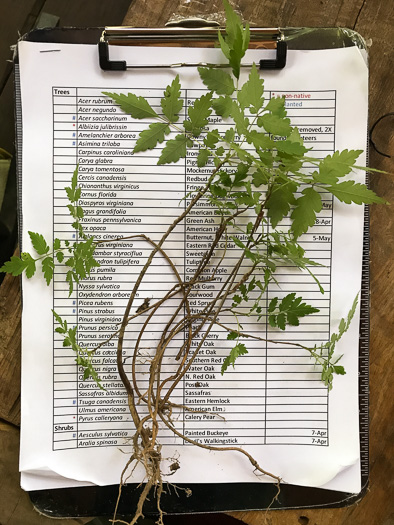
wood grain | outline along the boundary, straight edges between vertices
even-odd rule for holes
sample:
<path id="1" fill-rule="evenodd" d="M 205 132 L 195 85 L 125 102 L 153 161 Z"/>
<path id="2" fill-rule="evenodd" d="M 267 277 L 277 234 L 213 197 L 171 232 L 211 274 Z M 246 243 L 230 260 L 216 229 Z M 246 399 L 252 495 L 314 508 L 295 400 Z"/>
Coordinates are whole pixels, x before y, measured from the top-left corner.
<path id="1" fill-rule="evenodd" d="M 1 418 L 17 426 L 20 421 L 20 383 L 21 361 L 21 304 L 19 280 L 7 274 L 0 288 L 0 401 L 0 418 Z"/>
<path id="2" fill-rule="evenodd" d="M 60 25 L 63 27 L 77 26 L 78 27 L 98 27 L 108 25 L 121 25 L 129 4 L 130 0 L 101 1 L 93 0 L 66 0 L 46 0 L 43 11 L 60 17 Z"/>

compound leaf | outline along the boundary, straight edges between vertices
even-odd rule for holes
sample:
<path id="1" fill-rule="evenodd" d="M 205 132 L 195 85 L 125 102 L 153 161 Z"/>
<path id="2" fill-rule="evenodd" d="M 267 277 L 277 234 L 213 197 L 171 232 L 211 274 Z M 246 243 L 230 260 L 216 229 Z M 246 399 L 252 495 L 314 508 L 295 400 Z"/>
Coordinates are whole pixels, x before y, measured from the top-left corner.
<path id="1" fill-rule="evenodd" d="M 319 310 L 309 305 L 302 301 L 302 297 L 296 297 L 296 293 L 291 293 L 287 295 L 278 303 L 278 298 L 272 299 L 268 307 L 269 319 L 269 324 L 273 327 L 277 327 L 285 331 L 286 325 L 299 326 L 299 319 L 308 315 L 319 312 Z"/>

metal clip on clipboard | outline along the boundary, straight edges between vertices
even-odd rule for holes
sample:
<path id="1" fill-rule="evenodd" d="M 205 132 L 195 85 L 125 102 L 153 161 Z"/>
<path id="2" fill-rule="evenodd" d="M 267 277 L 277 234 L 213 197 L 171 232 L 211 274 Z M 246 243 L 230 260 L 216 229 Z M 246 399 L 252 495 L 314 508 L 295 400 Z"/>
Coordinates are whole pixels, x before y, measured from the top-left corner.
<path id="1" fill-rule="evenodd" d="M 124 61 L 112 61 L 109 57 L 109 45 L 118 45 L 123 46 L 134 45 L 139 46 L 143 45 L 156 46 L 166 45 L 171 46 L 189 45 L 193 47 L 213 47 L 217 39 L 218 28 L 212 27 L 215 22 L 210 23 L 208 27 L 188 27 L 188 20 L 184 20 L 181 27 L 152 28 L 154 29 L 126 27 L 106 27 L 103 31 L 98 45 L 99 53 L 99 63 L 102 70 L 109 71 L 124 71 L 134 69 L 146 69 L 190 67 L 205 66 L 221 68 L 229 67 L 227 64 L 193 63 L 149 64 L 138 65 L 128 64 Z M 286 66 L 287 44 L 284 39 L 284 33 L 278 28 L 251 28 L 250 48 L 276 49 L 276 58 L 259 60 L 259 69 L 282 69 Z M 252 63 L 242 63 L 240 67 L 251 67 Z M 206 20 L 198 19 L 201 24 L 206 24 Z"/>

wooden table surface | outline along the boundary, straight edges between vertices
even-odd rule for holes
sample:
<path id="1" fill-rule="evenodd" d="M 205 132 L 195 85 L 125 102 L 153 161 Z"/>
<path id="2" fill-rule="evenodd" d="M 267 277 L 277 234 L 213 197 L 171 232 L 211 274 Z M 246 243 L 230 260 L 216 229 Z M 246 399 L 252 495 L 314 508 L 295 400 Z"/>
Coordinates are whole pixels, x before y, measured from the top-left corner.
<path id="1" fill-rule="evenodd" d="M 368 494 L 356 505 L 340 509 L 313 509 L 260 512 L 235 512 L 230 514 L 250 525 L 309 525 L 390 525 L 394 524 L 393 463 L 394 451 L 392 402 L 394 395 L 391 364 L 394 333 L 394 206 L 372 206 L 371 211 L 371 331 L 370 356 L 370 482 Z M 369 114 L 370 126 L 381 116 L 394 111 L 393 92 L 394 63 L 392 46 L 394 39 L 394 2 L 387 0 L 245 0 L 238 3 L 242 16 L 254 25 L 264 27 L 331 27 L 335 26 L 355 29 L 372 45 L 370 51 L 370 105 Z M 32 508 L 26 494 L 19 488 L 18 457 L 20 410 L 20 291 L 18 279 L 7 276 L 0 289 L 0 525 L 49 524 L 56 521 L 38 515 Z M 216 10 L 217 0 L 187 2 L 183 5 L 179 0 L 137 0 L 131 3 L 124 25 L 154 27 L 163 25 L 175 13 L 185 16 Z M 393 116 L 388 116 L 377 126 L 375 136 L 378 149 L 394 156 Z M 371 175 L 371 188 L 394 204 L 394 175 Z M 394 172 L 394 161 L 370 150 L 370 167 Z M 66 524 L 83 523 L 87 520 L 60 520 Z"/>

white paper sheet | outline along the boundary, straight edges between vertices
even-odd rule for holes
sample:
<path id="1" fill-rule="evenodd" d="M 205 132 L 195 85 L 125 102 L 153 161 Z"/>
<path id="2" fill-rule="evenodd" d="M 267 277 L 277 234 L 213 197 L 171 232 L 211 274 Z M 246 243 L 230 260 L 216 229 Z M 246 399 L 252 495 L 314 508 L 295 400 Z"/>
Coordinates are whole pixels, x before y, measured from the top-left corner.
<path id="1" fill-rule="evenodd" d="M 73 239 L 63 194 L 76 164 L 80 162 L 79 181 L 86 195 L 87 231 L 102 236 L 145 232 L 156 240 L 185 203 L 180 198 L 205 176 L 193 166 L 195 151 L 176 165 L 156 167 L 158 152 L 129 156 L 134 144 L 132 137 L 144 125 L 125 116 L 104 98 L 101 91 L 134 92 L 157 104 L 164 88 L 179 72 L 186 104 L 205 89 L 193 69 L 104 73 L 99 69 L 96 46 L 20 42 L 19 48 L 23 121 L 23 250 L 31 250 L 28 230 L 40 232 L 48 239 L 56 237 Z M 114 364 L 115 347 L 105 347 L 97 363 L 111 393 L 103 394 L 81 382 L 71 352 L 62 349 L 60 337 L 54 336 L 53 307 L 73 325 L 79 320 L 79 342 L 95 345 L 114 319 L 122 316 L 122 286 L 129 288 L 148 252 L 146 244 L 136 241 L 110 253 L 109 247 L 99 251 L 102 267 L 68 299 L 67 286 L 62 283 L 63 268 L 57 267 L 54 286 L 47 287 L 41 278 L 23 279 L 22 428 L 21 459 L 22 487 L 27 490 L 94 484 L 118 484 L 129 448 L 124 440 L 133 432 Z M 190 419 L 191 413 L 181 414 L 177 423 L 185 434 L 210 443 L 241 445 L 254 455 L 264 468 L 280 476 L 286 483 L 327 488 L 355 493 L 360 491 L 358 396 L 358 311 L 350 329 L 338 346 L 347 374 L 336 378 L 329 396 L 306 353 L 277 345 L 249 344 L 249 355 L 239 360 L 235 369 L 220 377 L 220 359 L 229 349 L 218 330 L 208 342 L 195 371 L 177 392 L 182 403 L 223 414 L 227 422 L 218 418 Z M 289 51 L 286 69 L 262 72 L 268 97 L 285 93 L 289 115 L 317 157 L 347 148 L 366 150 L 367 68 L 358 48 L 317 51 Z M 305 300 L 322 308 L 320 313 L 303 321 L 300 327 L 285 334 L 269 333 L 270 337 L 310 343 L 326 340 L 347 312 L 360 289 L 363 221 L 363 208 L 326 201 L 317 225 L 302 240 L 309 256 L 327 265 L 316 271 L 327 292 L 322 296 L 308 275 L 280 269 L 278 277 L 282 296 L 291 291 L 301 292 Z M 161 440 L 167 457 L 180 453 L 181 467 L 171 479 L 174 483 L 207 481 L 205 472 L 210 471 L 209 482 L 259 482 L 246 459 L 237 453 L 210 452 L 184 444 L 164 431 Z M 206 207 L 188 226 L 178 227 L 167 248 L 187 276 L 213 230 L 216 219 Z M 141 63 L 218 60 L 218 49 L 137 49 L 124 48 L 112 50 L 113 57 Z M 158 298 L 172 280 L 162 260 L 158 258 L 139 295 Z M 250 50 L 245 60 L 259 60 L 266 52 Z M 104 263 L 112 258 L 116 266 L 113 274 Z M 131 481 L 139 481 L 144 473 L 137 469 Z M 213 290 L 208 289 L 197 299 L 209 298 Z"/>

